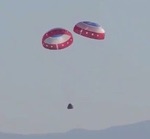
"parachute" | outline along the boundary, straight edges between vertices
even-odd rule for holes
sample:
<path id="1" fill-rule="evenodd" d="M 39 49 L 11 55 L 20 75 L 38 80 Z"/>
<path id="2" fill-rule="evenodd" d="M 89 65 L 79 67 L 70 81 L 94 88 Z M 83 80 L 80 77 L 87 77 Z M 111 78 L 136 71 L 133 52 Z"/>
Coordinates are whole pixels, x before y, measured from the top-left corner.
<path id="1" fill-rule="evenodd" d="M 74 32 L 85 37 L 93 39 L 102 40 L 105 38 L 105 30 L 98 24 L 93 22 L 87 21 L 82 21 L 84 22 L 80 22 L 75 25 L 73 29 Z"/>
<path id="2" fill-rule="evenodd" d="M 72 33 L 65 29 L 61 28 L 54 28 L 50 30 L 43 35 L 42 42 L 43 47 L 51 50 L 56 50 L 63 49 L 70 46 L 73 42 L 73 38 Z"/>

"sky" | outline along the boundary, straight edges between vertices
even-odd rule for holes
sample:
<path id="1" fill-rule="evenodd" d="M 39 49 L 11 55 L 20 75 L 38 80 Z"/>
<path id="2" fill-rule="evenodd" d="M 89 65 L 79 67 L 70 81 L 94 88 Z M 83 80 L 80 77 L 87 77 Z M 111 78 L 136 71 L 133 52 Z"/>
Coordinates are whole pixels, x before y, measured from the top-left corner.
<path id="1" fill-rule="evenodd" d="M 0 132 L 28 134 L 33 133 L 42 133 L 65 132 L 73 129 L 80 128 L 95 130 L 99 130 L 118 125 L 122 125 L 150 119 L 150 84 L 150 64 L 149 60 L 150 44 L 150 33 L 149 29 L 150 21 L 149 15 L 150 11 L 149 6 L 150 0 L 96 0 L 91 1 L 85 0 L 26 0 L 22 1 L 18 0 L 2 0 L 0 6 L 0 66 Z M 71 46 L 65 49 L 56 51 L 49 50 L 44 48 L 41 43 L 42 36 L 49 30 L 56 27 L 61 27 L 67 29 L 73 34 L 74 42 Z M 81 21 L 91 21 L 102 25 L 106 32 L 105 40 L 99 41 L 86 38 L 74 33 L 73 30 L 74 25 Z M 71 102 L 74 106 L 74 110 L 67 110 L 66 107 Z"/>

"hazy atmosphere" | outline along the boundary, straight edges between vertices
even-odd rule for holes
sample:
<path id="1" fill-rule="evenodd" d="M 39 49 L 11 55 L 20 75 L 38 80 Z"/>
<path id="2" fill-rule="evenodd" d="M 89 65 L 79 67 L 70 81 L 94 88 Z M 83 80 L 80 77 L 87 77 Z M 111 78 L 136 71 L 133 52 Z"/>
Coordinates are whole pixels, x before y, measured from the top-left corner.
<path id="1" fill-rule="evenodd" d="M 0 62 L 1 66 L 0 71 L 0 132 L 23 133 L 39 133 L 62 132 L 76 128 L 80 128 L 96 130 L 102 129 L 116 125 L 126 124 L 146 120 L 150 120 L 150 64 L 149 60 L 150 44 L 150 20 L 149 16 L 150 12 L 149 6 L 150 0 L 92 0 L 21 0 L 1 0 L 0 9 Z M 65 49 L 56 51 L 45 49 L 41 42 L 43 34 L 54 27 L 62 27 L 67 29 L 73 34 L 74 42 L 71 46 Z M 106 32 L 106 36 L 105 40 L 99 41 L 86 38 L 78 35 L 73 32 L 73 28 L 76 23 L 84 20 L 98 23 L 103 26 Z M 71 102 L 74 106 L 74 110 L 70 110 L 66 109 L 67 105 Z"/>

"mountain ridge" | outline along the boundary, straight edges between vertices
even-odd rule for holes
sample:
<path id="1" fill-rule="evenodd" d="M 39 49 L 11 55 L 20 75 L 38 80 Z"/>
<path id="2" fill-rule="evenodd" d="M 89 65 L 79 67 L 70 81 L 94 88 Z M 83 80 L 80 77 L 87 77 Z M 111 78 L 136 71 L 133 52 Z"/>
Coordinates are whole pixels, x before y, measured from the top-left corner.
<path id="1" fill-rule="evenodd" d="M 69 131 L 60 133 L 55 133 L 37 134 L 24 134 L 8 133 L 0 132 L 0 139 L 78 139 L 100 139 L 150 139 L 150 120 L 145 120 L 147 121 L 143 121 L 135 123 L 125 125 L 113 126 L 105 129 L 99 130 L 94 130 L 78 129 L 73 129 Z"/>

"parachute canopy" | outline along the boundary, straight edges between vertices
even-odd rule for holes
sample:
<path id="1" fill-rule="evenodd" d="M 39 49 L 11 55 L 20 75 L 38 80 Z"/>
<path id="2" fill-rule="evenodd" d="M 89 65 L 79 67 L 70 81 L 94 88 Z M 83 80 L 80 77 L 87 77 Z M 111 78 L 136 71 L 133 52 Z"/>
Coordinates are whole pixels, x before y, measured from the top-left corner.
<path id="1" fill-rule="evenodd" d="M 102 40 L 105 38 L 105 30 L 98 24 L 93 22 L 87 21 L 82 21 L 84 22 L 80 22 L 75 25 L 73 31 L 78 34 L 83 36 L 86 37 L 93 39 Z"/>
<path id="2" fill-rule="evenodd" d="M 69 46 L 73 43 L 73 38 L 72 33 L 65 29 L 61 28 L 54 28 L 50 30 L 43 35 L 42 41 L 43 47 L 49 49 L 54 50 L 63 49 Z"/>

